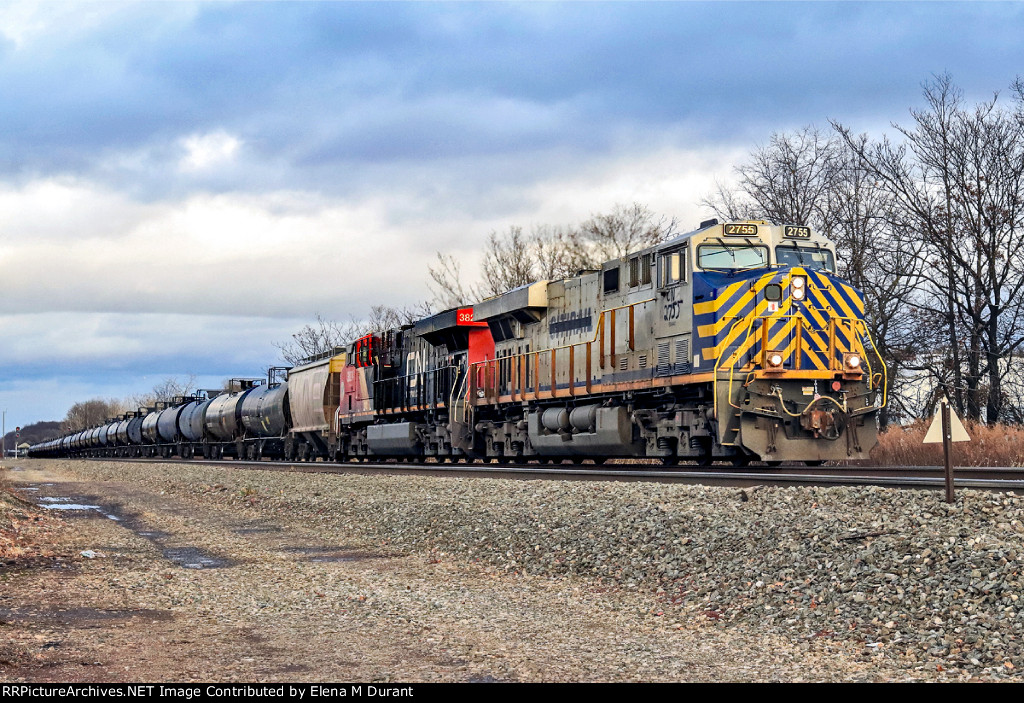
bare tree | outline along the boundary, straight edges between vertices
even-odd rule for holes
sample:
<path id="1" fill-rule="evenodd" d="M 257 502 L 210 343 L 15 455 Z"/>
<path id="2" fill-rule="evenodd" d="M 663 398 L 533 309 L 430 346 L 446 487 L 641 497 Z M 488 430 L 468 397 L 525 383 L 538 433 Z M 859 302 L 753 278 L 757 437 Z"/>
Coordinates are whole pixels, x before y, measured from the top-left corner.
<path id="1" fill-rule="evenodd" d="M 922 328 L 913 306 L 914 287 L 920 266 L 919 247 L 906 228 L 893 221 L 890 194 L 861 166 L 854 152 L 836 135 L 827 136 L 810 125 L 793 133 L 773 133 L 767 145 L 755 148 L 748 161 L 735 167 L 737 186 L 730 188 L 718 183 L 717 192 L 701 201 L 724 219 L 763 219 L 777 223 L 808 224 L 834 241 L 838 249 L 837 273 L 865 293 L 866 317 L 872 338 L 890 370 L 888 392 L 891 410 L 882 415 L 882 424 L 889 422 L 889 412 L 899 415 L 914 411 L 913 393 L 901 396 L 899 380 L 907 364 L 919 348 Z"/>
<path id="2" fill-rule="evenodd" d="M 70 408 L 61 424 L 61 433 L 76 432 L 103 424 L 108 419 L 124 412 L 121 403 L 113 399 L 103 399 L 98 398 L 77 403 Z"/>
<path id="3" fill-rule="evenodd" d="M 469 304 L 485 297 L 478 285 L 464 283 L 462 279 L 461 265 L 453 255 L 437 252 L 434 266 L 428 266 L 428 270 L 432 283 L 430 287 L 434 302 L 440 309 L 448 309 Z"/>
<path id="4" fill-rule="evenodd" d="M 190 396 L 196 389 L 196 374 L 189 374 L 183 377 L 169 377 L 154 386 L 152 392 L 153 400 L 159 402 L 169 402 L 177 398 Z"/>
<path id="5" fill-rule="evenodd" d="M 579 228 L 547 225 L 534 225 L 531 234 L 531 246 L 538 280 L 560 280 L 576 275 L 582 270 L 595 267 L 594 261 L 583 241 L 582 233 Z"/>
<path id="6" fill-rule="evenodd" d="M 442 309 L 467 304 L 540 280 L 557 280 L 577 274 L 580 270 L 599 268 L 604 262 L 665 241 L 677 233 L 677 219 L 656 215 L 642 204 L 635 203 L 628 205 L 615 205 L 609 213 L 593 215 L 579 226 L 569 227 L 542 225 L 534 226 L 529 236 L 525 235 L 521 227 L 513 224 L 505 233 L 491 232 L 485 252 L 481 272 L 482 284 L 466 284 L 462 279 L 461 265 L 453 256 L 438 252 L 435 265 L 428 267 L 435 301 Z"/>
<path id="7" fill-rule="evenodd" d="M 845 165 L 840 140 L 834 136 L 824 134 L 815 126 L 808 126 L 796 132 L 772 134 L 768 144 L 754 149 L 748 161 L 734 169 L 738 184 L 732 189 L 719 184 L 716 194 L 703 198 L 701 203 L 727 219 L 763 219 L 777 223 L 813 224 L 819 230 L 830 230 L 833 213 L 829 207 Z"/>
<path id="8" fill-rule="evenodd" d="M 158 402 L 169 403 L 176 398 L 189 396 L 196 391 L 196 374 L 188 374 L 182 377 L 167 377 L 158 383 L 148 392 L 135 394 L 127 397 L 120 403 L 129 410 L 134 410 L 140 408 L 154 407 Z"/>
<path id="9" fill-rule="evenodd" d="M 485 295 L 497 295 L 535 281 L 535 258 L 529 242 L 521 227 L 514 225 L 501 235 L 493 231 L 489 237 L 482 268 L 484 284 L 483 291 Z"/>
<path id="10" fill-rule="evenodd" d="M 372 332 L 381 332 L 411 324 L 417 320 L 432 314 L 432 307 L 424 302 L 400 308 L 383 305 L 374 305 L 365 319 L 350 318 L 348 322 L 342 323 L 324 319 L 322 315 L 317 312 L 315 324 L 308 324 L 292 336 L 292 341 L 273 344 L 280 352 L 282 360 L 289 365 L 297 365 L 308 359 L 347 345 L 360 337 Z"/>
<path id="11" fill-rule="evenodd" d="M 361 328 L 357 322 L 353 320 L 343 324 L 325 318 L 317 312 L 315 323 L 308 324 L 292 335 L 292 340 L 285 342 L 275 342 L 274 345 L 279 351 L 281 357 L 288 365 L 297 365 L 305 359 L 324 353 L 338 346 L 342 346 L 359 337 Z"/>
<path id="12" fill-rule="evenodd" d="M 1013 111 L 1000 108 L 997 95 L 970 108 L 948 75 L 941 75 L 923 86 L 927 109 L 912 111 L 913 125 L 896 127 L 905 143 L 895 146 L 885 139 L 872 145 L 852 138 L 848 129 L 837 127 L 869 171 L 888 189 L 901 211 L 903 220 L 919 233 L 927 266 L 922 271 L 923 312 L 942 325 L 952 394 L 959 411 L 971 419 L 998 422 L 1009 397 L 1002 386 L 1012 367 L 1012 359 L 1024 343 L 1024 123 L 1020 83 L 1015 84 L 1018 101 Z"/>
<path id="13" fill-rule="evenodd" d="M 646 206 L 635 202 L 629 205 L 615 205 L 610 213 L 594 215 L 579 226 L 579 236 L 590 256 L 591 262 L 596 266 L 613 259 L 624 257 L 631 252 L 657 245 L 677 234 L 678 223 L 676 219 L 656 215 Z"/>

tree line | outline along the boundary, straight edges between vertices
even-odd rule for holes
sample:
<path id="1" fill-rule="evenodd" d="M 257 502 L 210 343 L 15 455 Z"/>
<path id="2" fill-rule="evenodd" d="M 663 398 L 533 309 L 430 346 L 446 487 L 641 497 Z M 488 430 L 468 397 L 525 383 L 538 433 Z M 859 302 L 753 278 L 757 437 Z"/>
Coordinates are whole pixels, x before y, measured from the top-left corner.
<path id="1" fill-rule="evenodd" d="M 734 178 L 698 200 L 718 217 L 810 225 L 836 243 L 838 274 L 864 293 L 869 330 L 889 370 L 888 405 L 882 424 L 931 415 L 939 398 L 948 395 L 961 417 L 989 423 L 1024 422 L 1024 146 L 1024 80 L 1015 81 L 1006 100 L 998 94 L 971 104 L 948 75 L 937 75 L 923 85 L 923 107 L 911 110 L 909 122 L 892 124 L 890 133 L 872 137 L 837 121 L 774 134 L 732 170 Z M 406 324 L 440 310 L 472 303 L 542 279 L 558 280 L 678 235 L 678 222 L 639 203 L 619 204 L 576 225 L 514 225 L 488 235 L 478 273 L 467 280 L 457 257 L 439 252 L 428 269 L 432 299 L 403 308 L 375 305 L 365 318 L 340 323 L 320 315 L 285 342 L 274 343 L 288 365 L 346 344 L 368 332 Z M 109 416 L 187 392 L 158 386 L 151 393 L 121 402 L 95 400 L 73 405 L 64 423 L 70 431 L 102 422 Z"/>
<path id="2" fill-rule="evenodd" d="M 169 377 L 164 379 L 147 392 L 131 395 L 122 399 L 104 398 L 95 398 L 73 404 L 60 423 L 61 434 L 74 432 L 104 424 L 110 418 L 120 416 L 129 411 L 153 407 L 159 402 L 170 403 L 176 398 L 191 396 L 196 390 L 196 375 L 190 374 L 183 377 Z"/>
<path id="3" fill-rule="evenodd" d="M 907 420 L 932 414 L 939 397 L 948 396 L 961 416 L 991 424 L 1024 420 L 1024 80 L 1012 84 L 1008 101 L 996 94 L 975 104 L 968 101 L 949 75 L 936 75 L 923 85 L 923 107 L 911 110 L 909 122 L 891 124 L 891 133 L 872 137 L 838 121 L 774 134 L 733 169 L 735 177 L 698 201 L 721 218 L 808 224 L 837 243 L 839 274 L 865 293 L 869 329 L 889 370 L 888 407 L 882 423 Z M 385 321 L 409 321 L 435 310 L 471 303 L 538 280 L 563 278 L 676 235 L 678 223 L 635 203 L 616 207 L 574 226 L 534 225 L 529 232 L 517 224 L 488 236 L 479 273 L 467 284 L 457 258 L 439 252 L 428 269 L 433 299 L 410 310 L 376 308 L 368 320 L 341 327 L 321 319 L 293 337 L 303 352 L 339 346 Z"/>
<path id="4" fill-rule="evenodd" d="M 511 225 L 503 232 L 493 231 L 488 236 L 478 274 L 468 281 L 464 276 L 461 263 L 455 256 L 437 252 L 434 262 L 428 266 L 431 299 L 401 308 L 375 304 L 364 319 L 351 318 L 346 322 L 337 322 L 317 313 L 315 322 L 306 325 L 286 341 L 275 343 L 283 360 L 292 365 L 342 346 L 370 332 L 408 324 L 439 311 L 470 304 L 540 280 L 558 280 L 575 275 L 581 270 L 598 268 L 606 261 L 624 256 L 630 252 L 655 245 L 678 234 L 677 219 L 657 214 L 641 203 L 615 204 L 610 211 L 593 215 L 582 223 L 571 225 L 533 225 L 528 232 L 520 225 Z"/>
<path id="5" fill-rule="evenodd" d="M 872 138 L 834 120 L 826 130 L 811 126 L 791 132 L 773 134 L 767 145 L 754 149 L 746 162 L 735 167 L 735 185 L 721 186 L 701 202 L 723 216 L 809 224 L 837 243 L 840 274 L 865 293 L 870 330 L 890 370 L 890 419 L 903 420 L 930 414 L 941 395 L 949 396 L 960 416 L 989 423 L 1024 421 L 1022 347 L 1024 340 L 1024 85 L 1019 78 L 1012 86 L 1009 102 L 997 95 L 972 105 L 948 75 L 939 75 L 923 85 L 923 108 L 911 110 L 908 124 L 892 123 L 892 134 Z"/>

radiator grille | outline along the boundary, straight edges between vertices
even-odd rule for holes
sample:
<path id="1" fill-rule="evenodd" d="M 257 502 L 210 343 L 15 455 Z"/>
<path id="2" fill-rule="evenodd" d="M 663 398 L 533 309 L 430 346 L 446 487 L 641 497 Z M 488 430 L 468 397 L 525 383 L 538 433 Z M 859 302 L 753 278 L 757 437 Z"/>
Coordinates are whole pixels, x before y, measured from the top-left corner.
<path id="1" fill-rule="evenodd" d="M 670 359 L 670 344 L 667 342 L 658 343 L 658 354 L 656 370 L 656 375 L 667 375 L 671 372 Z"/>
<path id="2" fill-rule="evenodd" d="M 676 374 L 689 373 L 691 369 L 689 350 L 689 339 L 676 340 L 675 359 L 675 363 L 674 368 Z"/>

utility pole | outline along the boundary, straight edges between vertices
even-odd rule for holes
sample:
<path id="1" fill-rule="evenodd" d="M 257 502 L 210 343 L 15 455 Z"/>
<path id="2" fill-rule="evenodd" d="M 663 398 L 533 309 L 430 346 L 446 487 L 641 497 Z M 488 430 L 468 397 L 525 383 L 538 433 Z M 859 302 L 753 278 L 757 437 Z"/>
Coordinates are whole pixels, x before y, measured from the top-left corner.
<path id="1" fill-rule="evenodd" d="M 2 450 L 0 450 L 0 462 L 1 464 L 6 457 L 6 430 L 5 426 L 6 414 L 6 408 L 2 412 L 2 435 L 0 435 L 0 444 L 2 444 Z"/>

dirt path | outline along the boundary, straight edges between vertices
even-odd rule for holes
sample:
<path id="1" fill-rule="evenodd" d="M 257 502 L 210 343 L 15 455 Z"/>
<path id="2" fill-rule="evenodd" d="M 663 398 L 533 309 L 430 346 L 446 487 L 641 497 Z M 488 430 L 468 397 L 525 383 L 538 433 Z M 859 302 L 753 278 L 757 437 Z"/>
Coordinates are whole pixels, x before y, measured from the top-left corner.
<path id="1" fill-rule="evenodd" d="M 713 620 L 677 622 L 661 613 L 653 596 L 613 592 L 581 579 L 512 575 L 432 554 L 399 554 L 354 534 L 342 540 L 330 539 L 306 521 L 175 497 L 124 483 L 76 480 L 37 460 L 7 474 L 19 494 L 36 502 L 93 507 L 47 511 L 35 529 L 41 530 L 58 516 L 65 526 L 48 528 L 49 556 L 9 563 L 0 572 L 0 680 L 6 681 L 559 681 L 878 680 L 894 676 L 842 649 L 791 642 L 717 625 Z M 29 533 L 35 513 L 24 507 Z"/>

